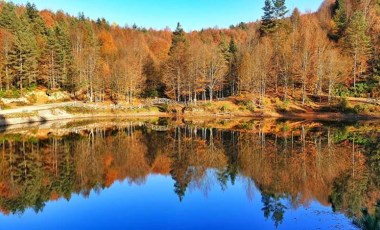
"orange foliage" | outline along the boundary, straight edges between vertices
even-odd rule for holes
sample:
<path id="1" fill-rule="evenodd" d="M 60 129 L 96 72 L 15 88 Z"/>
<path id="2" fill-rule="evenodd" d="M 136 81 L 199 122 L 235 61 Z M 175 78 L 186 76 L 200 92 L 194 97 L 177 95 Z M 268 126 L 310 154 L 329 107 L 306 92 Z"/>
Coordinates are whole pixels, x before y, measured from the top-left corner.
<path id="1" fill-rule="evenodd" d="M 107 154 L 104 158 L 104 164 L 105 168 L 109 168 L 111 165 L 113 161 L 114 160 L 112 155 L 111 154 Z"/>
<path id="2" fill-rule="evenodd" d="M 5 198 L 10 197 L 10 189 L 8 185 L 3 182 L 1 182 L 0 185 L 0 197 L 1 197 Z"/>
<path id="3" fill-rule="evenodd" d="M 118 172 L 115 170 L 108 170 L 106 174 L 104 183 L 106 187 L 108 187 L 112 185 L 117 178 L 118 176 Z"/>
<path id="4" fill-rule="evenodd" d="M 50 199 L 51 201 L 55 201 L 59 199 L 60 197 L 60 196 L 56 191 L 52 191 L 51 196 L 50 194 Z"/>
<path id="5" fill-rule="evenodd" d="M 53 28 L 53 27 L 55 23 L 52 12 L 51 12 L 47 10 L 44 10 L 40 12 L 40 15 L 43 20 L 48 28 Z"/>
<path id="6" fill-rule="evenodd" d="M 164 175 L 168 175 L 170 173 L 172 165 L 172 159 L 167 156 L 161 155 L 159 155 L 155 160 L 152 166 L 152 170 L 151 168 L 152 173 L 160 174 Z"/>
<path id="7" fill-rule="evenodd" d="M 102 30 L 99 35 L 99 39 L 101 46 L 101 52 L 106 56 L 111 56 L 116 54 L 117 50 L 117 48 L 113 39 L 112 35 L 108 32 L 104 30 Z"/>

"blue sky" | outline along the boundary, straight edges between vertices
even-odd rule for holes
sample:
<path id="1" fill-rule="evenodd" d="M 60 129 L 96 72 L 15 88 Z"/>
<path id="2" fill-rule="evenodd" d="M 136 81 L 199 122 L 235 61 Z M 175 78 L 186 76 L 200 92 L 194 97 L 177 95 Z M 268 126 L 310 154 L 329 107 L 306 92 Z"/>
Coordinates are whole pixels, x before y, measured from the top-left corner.
<path id="1" fill-rule="evenodd" d="M 115 22 L 122 26 L 127 25 L 132 25 L 135 23 L 139 26 L 143 26 L 149 28 L 162 29 L 166 27 L 174 28 L 177 22 L 181 22 L 185 30 L 189 31 L 218 26 L 220 28 L 225 28 L 232 24 L 236 24 L 240 22 L 248 22 L 257 20 L 261 17 L 264 0 L 29 0 L 29 2 L 36 4 L 38 9 L 62 10 L 72 15 L 78 15 L 79 12 L 84 12 L 85 15 L 93 19 L 103 17 L 111 23 Z M 287 5 L 290 10 L 297 6 L 302 12 L 317 10 L 323 0 L 288 0 Z M 26 4 L 28 0 L 12 0 L 17 4 Z"/>

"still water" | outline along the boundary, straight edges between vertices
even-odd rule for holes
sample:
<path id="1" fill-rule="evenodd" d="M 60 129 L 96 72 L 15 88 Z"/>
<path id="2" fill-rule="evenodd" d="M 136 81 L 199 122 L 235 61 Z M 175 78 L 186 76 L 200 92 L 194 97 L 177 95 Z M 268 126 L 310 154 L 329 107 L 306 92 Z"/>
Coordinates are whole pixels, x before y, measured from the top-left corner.
<path id="1" fill-rule="evenodd" d="M 368 211 L 367 217 L 375 219 L 378 210 L 376 203 L 380 198 L 380 177 L 379 124 L 372 122 L 344 124 L 296 121 L 222 120 L 204 121 L 172 121 L 159 119 L 146 121 L 141 120 L 87 121 L 46 124 L 25 128 L 9 128 L 0 134 L 0 229 L 277 229 L 357 229 L 365 207 Z"/>

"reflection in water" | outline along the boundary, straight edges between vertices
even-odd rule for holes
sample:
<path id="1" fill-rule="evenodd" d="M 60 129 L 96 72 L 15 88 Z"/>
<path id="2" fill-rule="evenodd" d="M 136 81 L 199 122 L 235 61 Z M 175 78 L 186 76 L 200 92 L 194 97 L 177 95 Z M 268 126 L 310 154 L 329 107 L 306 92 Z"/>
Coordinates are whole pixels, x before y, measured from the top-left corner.
<path id="1" fill-rule="evenodd" d="M 354 224 L 362 229 L 369 230 L 375 230 L 380 229 L 380 202 L 378 202 L 375 207 L 375 210 L 373 214 L 370 214 L 367 208 L 364 208 L 362 211 L 362 216 L 354 219 Z"/>
<path id="2" fill-rule="evenodd" d="M 248 199 L 252 196 L 252 191 L 256 186 L 261 192 L 262 210 L 264 218 L 271 219 L 276 227 L 282 224 L 286 210 L 307 206 L 315 200 L 326 206 L 332 206 L 335 211 L 340 211 L 351 217 L 360 216 L 363 207 L 368 207 L 368 213 L 374 213 L 376 201 L 380 198 L 380 168 L 379 133 L 373 124 L 337 127 L 315 123 L 268 123 L 261 121 L 252 121 L 230 125 L 220 122 L 216 128 L 209 128 L 207 124 L 183 124 L 169 126 L 165 125 L 165 129 L 142 123 L 129 123 L 111 127 L 73 128 L 65 132 L 54 130 L 44 133 L 37 130 L 22 134 L 3 133 L 0 137 L 0 210 L 5 214 L 17 213 L 22 214 L 27 208 L 32 208 L 37 212 L 41 212 L 48 201 L 56 200 L 62 197 L 68 200 L 74 194 L 81 194 L 86 197 L 93 190 L 99 192 L 103 189 L 109 187 L 117 180 L 126 180 L 130 183 L 143 184 L 149 174 L 170 175 L 175 182 L 173 189 L 180 201 L 186 199 L 187 190 L 200 190 L 206 197 L 213 186 L 220 186 L 224 191 L 239 178 L 245 181 Z M 224 130 L 223 125 L 230 127 Z"/>

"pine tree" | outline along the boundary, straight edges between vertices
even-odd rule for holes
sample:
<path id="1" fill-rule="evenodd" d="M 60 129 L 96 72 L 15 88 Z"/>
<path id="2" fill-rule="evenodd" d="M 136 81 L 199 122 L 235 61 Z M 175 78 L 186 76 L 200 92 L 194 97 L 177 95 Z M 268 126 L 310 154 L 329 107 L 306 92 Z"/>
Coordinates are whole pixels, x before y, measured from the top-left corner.
<path id="1" fill-rule="evenodd" d="M 173 33 L 172 38 L 172 43 L 169 52 L 169 54 L 173 53 L 176 48 L 182 44 L 185 44 L 186 42 L 185 33 L 180 23 L 178 21 L 176 29 Z"/>
<path id="2" fill-rule="evenodd" d="M 260 30 L 263 36 L 264 35 L 272 32 L 275 30 L 276 24 L 275 19 L 276 21 L 274 7 L 271 0 L 265 0 L 265 4 L 263 8 L 264 14 L 262 17 L 261 22 L 261 26 Z"/>
<path id="3" fill-rule="evenodd" d="M 188 49 L 187 42 L 185 37 L 185 33 L 179 22 L 176 29 L 172 35 L 172 43 L 169 52 L 169 59 L 166 65 L 167 77 L 163 79 L 167 86 L 170 85 L 171 90 L 174 91 L 177 101 L 180 101 L 181 97 L 184 79 L 188 62 L 188 55 L 187 57 Z"/>
<path id="4" fill-rule="evenodd" d="M 6 91 L 10 89 L 14 80 L 14 68 L 13 70 L 14 59 L 12 56 L 12 52 L 16 38 L 15 37 L 16 31 L 20 24 L 19 18 L 17 17 L 15 9 L 15 5 L 12 3 L 5 3 L 1 11 L 0 16 L 0 27 L 3 31 L 2 35 L 3 43 L 2 52 L 4 56 L 3 61 L 3 68 L 4 78 L 6 87 Z"/>
<path id="5" fill-rule="evenodd" d="M 234 55 L 236 55 L 236 54 L 238 50 L 237 46 L 235 42 L 234 38 L 231 38 L 229 45 L 229 52 Z"/>
<path id="6" fill-rule="evenodd" d="M 9 51 L 7 55 L 8 63 L 8 75 L 13 76 L 12 81 L 22 92 L 23 86 L 29 86 L 35 81 L 37 73 L 37 65 L 38 49 L 36 41 L 28 20 L 27 16 L 24 14 L 20 16 L 20 18 L 16 16 L 15 6 L 11 3 L 6 3 L 0 15 L 0 27 L 5 29 L 9 31 L 13 36 L 13 41 Z"/>
<path id="7" fill-rule="evenodd" d="M 37 45 L 37 56 L 38 54 L 37 60 L 38 64 L 36 82 L 44 82 L 43 78 L 47 76 L 46 72 L 44 72 L 46 68 L 45 64 L 47 63 L 45 59 L 47 58 L 44 54 L 48 41 L 48 29 L 44 22 L 40 16 L 35 4 L 27 3 L 26 6 L 26 11 L 25 13 L 30 25 L 31 30 L 34 34 Z"/>
<path id="8" fill-rule="evenodd" d="M 229 54 L 228 65 L 229 67 L 228 74 L 227 78 L 229 82 L 229 90 L 230 95 L 236 95 L 239 90 L 239 77 L 237 73 L 238 73 L 238 57 L 237 59 L 238 52 L 238 48 L 236 44 L 234 39 L 232 38 L 230 41 L 229 46 L 229 50 L 228 48 Z"/>
<path id="9" fill-rule="evenodd" d="M 53 30 L 48 30 L 47 43 L 45 49 L 45 51 L 43 55 L 44 59 L 43 61 L 45 65 L 42 73 L 44 74 L 44 84 L 46 84 L 49 89 L 56 88 L 57 88 L 58 84 L 58 79 L 59 63 L 58 59 L 59 45 L 57 39 Z"/>
<path id="10" fill-rule="evenodd" d="M 223 36 L 223 38 L 219 44 L 219 46 L 218 46 L 220 51 L 223 55 L 227 61 L 228 61 L 230 53 L 229 55 L 229 48 L 228 44 L 225 39 Z"/>
<path id="11" fill-rule="evenodd" d="M 12 3 L 6 3 L 3 8 L 0 15 L 0 27 L 5 29 L 11 32 L 11 33 L 15 33 L 18 28 L 19 28 L 20 24 L 19 18 L 17 17 L 16 13 L 16 9 L 14 4 Z"/>
<path id="12" fill-rule="evenodd" d="M 58 72 L 59 80 L 58 78 L 59 87 L 67 88 L 73 73 L 73 64 L 72 62 L 73 58 L 71 46 L 71 42 L 70 42 L 68 34 L 65 28 L 59 25 L 56 25 L 54 29 L 54 33 L 58 46 L 57 54 L 58 56 Z"/>
<path id="13" fill-rule="evenodd" d="M 275 17 L 277 20 L 282 19 L 285 17 L 288 12 L 285 2 L 285 0 L 273 0 L 273 4 L 274 8 Z"/>
<path id="14" fill-rule="evenodd" d="M 354 90 L 356 93 L 356 82 L 358 71 L 360 76 L 363 71 L 368 60 L 368 56 L 370 51 L 370 37 L 366 34 L 368 27 L 364 15 L 361 11 L 356 11 L 353 15 L 347 27 L 346 32 L 346 36 L 345 38 L 347 47 L 353 59 L 353 78 Z M 359 69 L 360 66 L 360 71 Z"/>
<path id="15" fill-rule="evenodd" d="M 90 102 L 93 102 L 95 99 L 96 84 L 97 76 L 96 78 L 98 68 L 99 60 L 99 44 L 94 30 L 92 26 L 89 22 L 86 22 L 85 26 L 86 30 L 86 38 L 84 48 L 85 49 L 84 54 L 84 65 L 82 70 L 86 79 L 85 83 L 87 90 L 87 95 Z"/>
<path id="16" fill-rule="evenodd" d="M 345 0 L 336 0 L 336 2 L 334 6 L 334 15 L 333 20 L 335 24 L 335 27 L 334 36 L 337 40 L 338 39 L 344 35 L 345 30 L 347 26 L 347 20 L 348 22 L 345 6 Z"/>
<path id="17" fill-rule="evenodd" d="M 20 25 L 15 34 L 15 42 L 11 52 L 12 65 L 14 72 L 15 79 L 15 83 L 22 93 L 24 86 L 30 86 L 36 80 L 38 63 L 37 62 L 38 53 L 38 49 L 34 34 L 32 33 L 29 22 L 23 14 L 20 19 Z"/>
<path id="18" fill-rule="evenodd" d="M 274 32 L 281 23 L 280 19 L 281 20 L 284 19 L 284 18 L 288 12 L 285 2 L 285 0 L 265 0 L 265 3 L 263 8 L 264 14 L 262 17 L 260 30 L 262 35 L 268 34 Z"/>

